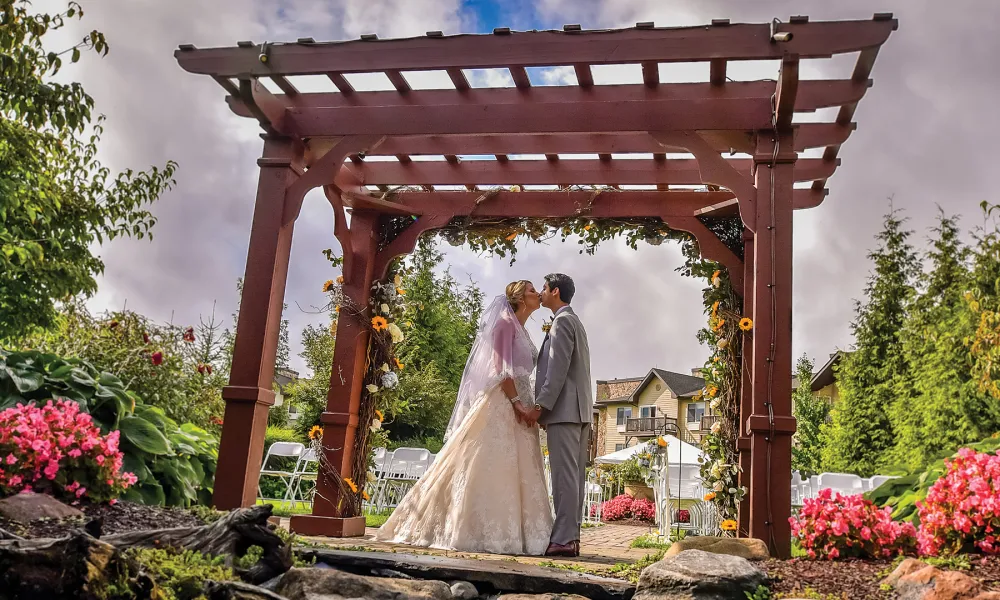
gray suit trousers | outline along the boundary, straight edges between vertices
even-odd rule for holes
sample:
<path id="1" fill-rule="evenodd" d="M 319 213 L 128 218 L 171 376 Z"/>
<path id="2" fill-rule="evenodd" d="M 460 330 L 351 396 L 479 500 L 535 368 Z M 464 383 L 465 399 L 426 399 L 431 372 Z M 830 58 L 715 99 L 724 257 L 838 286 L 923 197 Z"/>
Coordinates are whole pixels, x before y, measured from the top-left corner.
<path id="1" fill-rule="evenodd" d="M 582 516 L 591 425 L 590 423 L 554 423 L 547 426 L 547 437 L 551 474 L 553 501 L 556 515 L 549 542 L 564 545 L 581 539 Z"/>

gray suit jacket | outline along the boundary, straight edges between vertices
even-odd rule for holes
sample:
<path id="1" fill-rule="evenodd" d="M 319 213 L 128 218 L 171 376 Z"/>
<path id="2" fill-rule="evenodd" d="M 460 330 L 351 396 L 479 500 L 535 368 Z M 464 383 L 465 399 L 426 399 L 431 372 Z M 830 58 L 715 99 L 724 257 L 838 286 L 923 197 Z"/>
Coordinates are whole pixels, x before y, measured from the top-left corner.
<path id="1" fill-rule="evenodd" d="M 587 335 L 582 322 L 568 305 L 559 312 L 543 342 L 538 358 L 535 395 L 537 404 L 545 410 L 538 422 L 545 425 L 560 423 L 591 423 L 594 400 L 591 380 L 590 357 Z"/>

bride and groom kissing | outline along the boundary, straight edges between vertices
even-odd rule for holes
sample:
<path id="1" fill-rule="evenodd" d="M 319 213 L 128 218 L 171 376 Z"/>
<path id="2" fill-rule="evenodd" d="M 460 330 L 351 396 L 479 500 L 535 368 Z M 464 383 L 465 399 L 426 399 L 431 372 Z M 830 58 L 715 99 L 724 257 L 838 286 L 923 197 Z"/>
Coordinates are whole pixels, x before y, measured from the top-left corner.
<path id="1" fill-rule="evenodd" d="M 485 309 L 465 368 L 443 447 L 434 463 L 407 494 L 374 538 L 379 541 L 458 551 L 517 555 L 578 556 L 593 405 L 587 332 L 570 306 L 576 288 L 570 276 L 549 274 L 540 293 L 530 281 L 515 281 Z M 539 352 L 524 326 L 531 314 L 544 305 L 554 315 Z M 550 503 L 538 427 L 546 428 L 555 516 Z"/>

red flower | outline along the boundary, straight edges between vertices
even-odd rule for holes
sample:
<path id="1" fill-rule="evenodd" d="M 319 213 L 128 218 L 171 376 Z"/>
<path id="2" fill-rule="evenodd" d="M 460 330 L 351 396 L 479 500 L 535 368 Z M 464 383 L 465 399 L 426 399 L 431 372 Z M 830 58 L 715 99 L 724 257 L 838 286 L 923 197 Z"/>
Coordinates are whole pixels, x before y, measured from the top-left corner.
<path id="1" fill-rule="evenodd" d="M 183 340 L 190 343 L 195 341 L 195 336 L 194 332 L 193 327 L 188 327 L 184 332 L 183 336 Z"/>
<path id="2" fill-rule="evenodd" d="M 205 366 L 207 374 L 210 375 L 212 374 L 213 370 L 212 365 L 208 364 L 205 365 Z"/>
<path id="3" fill-rule="evenodd" d="M 217 425 L 223 425 L 223 419 L 221 418 L 213 418 L 211 422 Z"/>
<path id="4" fill-rule="evenodd" d="M 150 338 L 148 334 L 144 332 L 143 335 L 143 341 L 146 345 L 147 344 L 150 342 Z"/>
<path id="5" fill-rule="evenodd" d="M 151 356 L 151 361 L 153 365 L 158 366 L 162 364 L 163 360 L 163 356 L 162 352 L 156 351 Z"/>
<path id="6" fill-rule="evenodd" d="M 118 325 L 119 324 L 116 320 L 112 320 L 109 324 L 109 328 L 111 329 L 115 329 Z"/>
<path id="7" fill-rule="evenodd" d="M 205 370 L 206 366 L 202 363 L 197 364 L 197 370 L 199 374 L 205 374 Z"/>

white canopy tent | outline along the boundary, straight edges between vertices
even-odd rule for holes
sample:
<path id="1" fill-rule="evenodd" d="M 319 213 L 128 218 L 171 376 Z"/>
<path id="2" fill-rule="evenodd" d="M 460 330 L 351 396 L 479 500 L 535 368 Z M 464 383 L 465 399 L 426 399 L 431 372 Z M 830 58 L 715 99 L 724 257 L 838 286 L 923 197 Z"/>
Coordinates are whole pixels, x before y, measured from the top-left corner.
<path id="1" fill-rule="evenodd" d="M 672 497 L 678 499 L 701 499 L 704 494 L 702 482 L 700 478 L 700 465 L 699 458 L 704 458 L 704 452 L 695 446 L 682 441 L 671 435 L 662 435 L 667 441 L 667 459 L 669 475 L 669 492 Z M 641 450 L 645 444 L 638 444 L 595 459 L 595 464 L 599 465 L 604 464 L 608 465 L 619 464 L 626 461 Z"/>

